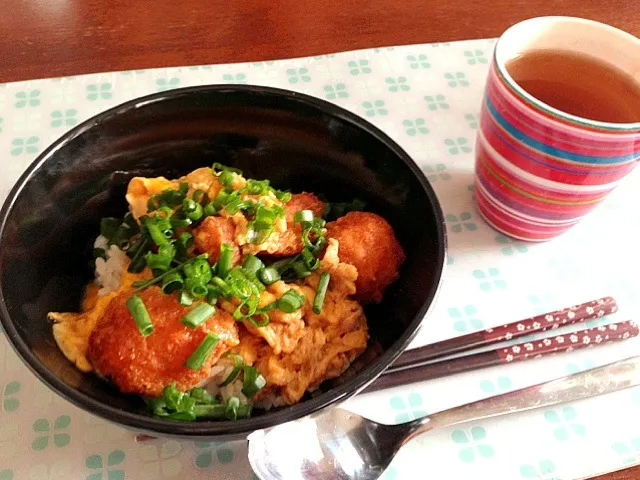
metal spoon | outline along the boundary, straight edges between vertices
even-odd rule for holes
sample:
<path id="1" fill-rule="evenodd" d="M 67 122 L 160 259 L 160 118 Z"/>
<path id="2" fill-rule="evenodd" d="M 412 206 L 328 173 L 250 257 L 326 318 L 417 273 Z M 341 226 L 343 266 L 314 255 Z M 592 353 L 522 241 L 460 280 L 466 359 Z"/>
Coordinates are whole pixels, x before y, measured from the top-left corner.
<path id="1" fill-rule="evenodd" d="M 389 425 L 377 423 L 350 412 L 337 408 L 321 414 L 252 433 L 249 437 L 249 460 L 257 476 L 262 480 L 339 480 L 344 479 L 373 480 L 379 478 L 402 446 L 423 433 L 439 428 L 466 422 L 544 407 L 610 393 L 640 384 L 640 355 L 555 380 L 446 410 L 429 416 L 399 425 Z"/>

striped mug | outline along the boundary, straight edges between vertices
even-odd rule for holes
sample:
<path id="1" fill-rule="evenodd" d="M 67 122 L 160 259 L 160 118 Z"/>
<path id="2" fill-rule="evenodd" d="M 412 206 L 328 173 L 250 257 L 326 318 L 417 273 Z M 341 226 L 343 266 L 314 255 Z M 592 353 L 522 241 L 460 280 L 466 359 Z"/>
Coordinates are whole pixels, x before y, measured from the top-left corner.
<path id="1" fill-rule="evenodd" d="M 513 80 L 506 67 L 509 61 L 529 52 L 553 49 L 588 55 L 614 65 L 640 84 L 640 40 L 625 32 L 597 22 L 571 17 L 538 17 L 521 22 L 507 29 L 496 44 L 481 109 L 480 126 L 476 142 L 475 193 L 477 206 L 484 219 L 496 229 L 512 237 L 528 241 L 544 241 L 556 237 L 569 229 L 598 204 L 634 169 L 640 158 L 640 117 L 632 123 L 610 123 L 579 117 L 557 109 L 532 96 Z M 548 69 L 548 74 L 552 79 L 555 71 Z"/>

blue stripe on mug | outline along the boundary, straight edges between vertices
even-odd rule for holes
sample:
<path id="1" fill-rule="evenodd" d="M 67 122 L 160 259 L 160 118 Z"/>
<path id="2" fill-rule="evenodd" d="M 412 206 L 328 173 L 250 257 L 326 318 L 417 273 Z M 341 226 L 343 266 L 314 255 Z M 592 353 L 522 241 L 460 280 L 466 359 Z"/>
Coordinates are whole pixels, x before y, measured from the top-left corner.
<path id="1" fill-rule="evenodd" d="M 516 140 L 543 154 L 578 163 L 597 164 L 614 164 L 631 162 L 640 158 L 637 154 L 609 157 L 596 157 L 576 154 L 552 147 L 529 137 L 511 125 L 496 109 L 488 97 L 485 97 L 486 106 L 497 123 Z"/>

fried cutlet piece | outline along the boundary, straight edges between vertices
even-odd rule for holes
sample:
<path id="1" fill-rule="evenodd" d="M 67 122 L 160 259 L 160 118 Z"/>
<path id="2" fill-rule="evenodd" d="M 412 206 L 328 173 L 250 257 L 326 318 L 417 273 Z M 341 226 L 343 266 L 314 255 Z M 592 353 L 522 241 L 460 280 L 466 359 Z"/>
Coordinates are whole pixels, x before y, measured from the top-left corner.
<path id="1" fill-rule="evenodd" d="M 302 230 L 299 224 L 294 224 L 294 218 L 296 213 L 303 210 L 311 210 L 315 217 L 322 217 L 325 209 L 325 204 L 317 197 L 310 193 L 303 192 L 298 194 L 293 194 L 291 200 L 284 205 L 287 225 L 287 230 L 281 233 L 277 243 L 277 248 L 274 252 L 270 252 L 273 256 L 284 257 L 294 255 L 301 252 L 303 248 L 301 236 Z"/>
<path id="2" fill-rule="evenodd" d="M 401 245 L 396 238 L 392 227 L 387 221 L 378 215 L 368 212 L 351 212 L 335 221 L 327 223 L 327 238 L 335 238 L 339 243 L 338 255 L 341 262 L 348 263 L 356 267 L 358 274 L 355 298 L 364 303 L 374 302 L 379 303 L 382 299 L 384 291 L 399 277 L 399 269 L 406 257 Z"/>
<path id="3" fill-rule="evenodd" d="M 90 336 L 88 354 L 91 363 L 98 374 L 111 380 L 122 392 L 151 396 L 160 396 L 163 388 L 175 381 L 177 389 L 185 391 L 200 385 L 210 377 L 212 368 L 222 354 L 239 343 L 237 322 L 227 313 L 221 310 L 198 327 L 193 329 L 182 324 L 180 320 L 191 308 L 180 305 L 175 295 L 165 295 L 159 287 L 153 286 L 139 292 L 154 326 L 153 333 L 145 337 L 139 331 L 126 305 L 131 292 L 124 292 L 112 299 Z M 193 370 L 185 367 L 185 363 L 210 331 L 219 337 L 219 342 L 200 370 Z"/>

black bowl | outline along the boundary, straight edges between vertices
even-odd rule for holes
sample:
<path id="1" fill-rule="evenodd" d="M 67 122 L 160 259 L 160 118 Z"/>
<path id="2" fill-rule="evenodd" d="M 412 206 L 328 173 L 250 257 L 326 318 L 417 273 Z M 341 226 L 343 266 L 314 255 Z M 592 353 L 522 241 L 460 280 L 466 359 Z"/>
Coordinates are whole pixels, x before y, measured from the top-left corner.
<path id="1" fill-rule="evenodd" d="M 177 437 L 226 439 L 243 438 L 252 431 L 300 418 L 344 400 L 366 387 L 407 347 L 433 303 L 441 281 L 446 255 L 446 238 L 443 216 L 435 193 L 409 156 L 388 136 L 364 120 L 332 104 L 297 93 L 264 87 L 221 85 L 179 89 L 134 100 L 97 115 L 67 133 L 41 154 L 21 177 L 4 204 L 0 216 L 0 314 L 8 339 L 24 362 L 50 388 L 82 409 L 142 433 Z M 349 201 L 355 197 L 365 199 L 368 209 L 382 215 L 391 223 L 408 256 L 399 280 L 388 290 L 382 303 L 366 309 L 371 332 L 371 346 L 354 368 L 335 381 L 325 382 L 318 391 L 295 406 L 281 408 L 238 421 L 180 423 L 153 418 L 145 414 L 141 398 L 123 394 L 94 376 L 81 373 L 58 351 L 46 314 L 50 311 L 78 311 L 83 285 L 93 277 L 89 263 L 101 216 L 122 216 L 127 209 L 124 194 L 128 180 L 134 176 L 177 176 L 215 161 L 239 167 L 251 178 L 269 178 L 275 187 L 322 194 L 330 201 Z"/>

